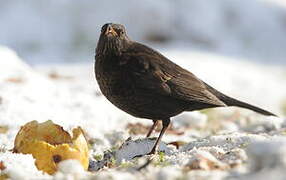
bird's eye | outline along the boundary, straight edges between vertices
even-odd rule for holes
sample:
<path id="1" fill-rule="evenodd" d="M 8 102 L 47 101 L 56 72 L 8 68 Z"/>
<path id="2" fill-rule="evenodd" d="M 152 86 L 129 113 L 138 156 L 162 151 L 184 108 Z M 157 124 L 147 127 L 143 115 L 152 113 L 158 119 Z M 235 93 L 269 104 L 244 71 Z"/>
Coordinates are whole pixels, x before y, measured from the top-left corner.
<path id="1" fill-rule="evenodd" d="M 105 28 L 106 27 L 102 27 L 101 30 L 101 32 L 103 32 Z"/>
<path id="2" fill-rule="evenodd" d="M 124 31 L 122 29 L 118 29 L 117 32 L 120 36 L 124 34 Z"/>
<path id="3" fill-rule="evenodd" d="M 106 29 L 108 25 L 106 24 L 102 26 L 101 31 L 101 32 L 105 32 Z"/>

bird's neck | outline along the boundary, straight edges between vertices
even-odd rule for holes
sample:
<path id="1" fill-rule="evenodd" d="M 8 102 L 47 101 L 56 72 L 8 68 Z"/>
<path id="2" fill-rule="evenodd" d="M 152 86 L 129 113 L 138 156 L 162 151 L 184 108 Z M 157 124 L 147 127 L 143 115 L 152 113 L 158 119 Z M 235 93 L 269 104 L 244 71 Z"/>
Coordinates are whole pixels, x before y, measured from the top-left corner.
<path id="1" fill-rule="evenodd" d="M 106 68 L 109 68 L 117 66 L 119 64 L 118 60 L 120 57 L 120 55 L 115 53 L 99 53 L 98 55 L 97 53 L 95 59 L 97 64 Z"/>

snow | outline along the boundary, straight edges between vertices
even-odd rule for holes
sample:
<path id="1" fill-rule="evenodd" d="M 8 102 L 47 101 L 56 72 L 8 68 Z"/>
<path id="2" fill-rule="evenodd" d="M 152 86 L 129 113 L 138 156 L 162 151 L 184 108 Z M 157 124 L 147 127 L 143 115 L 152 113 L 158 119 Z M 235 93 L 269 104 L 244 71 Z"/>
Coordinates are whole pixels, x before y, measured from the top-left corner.
<path id="1" fill-rule="evenodd" d="M 87 175 L 83 168 L 79 162 L 80 161 L 74 160 L 67 160 L 60 162 L 58 166 L 58 171 L 55 175 L 55 179 L 84 179 Z"/>
<path id="2" fill-rule="evenodd" d="M 249 157 L 249 165 L 252 171 L 259 171 L 266 168 L 285 168 L 286 164 L 285 154 L 286 152 L 286 141 L 285 137 L 281 138 L 281 137 L 277 138 L 273 138 L 271 141 L 257 142 L 253 143 L 247 148 L 247 152 Z M 267 156 L 264 155 L 267 153 Z"/>
<path id="3" fill-rule="evenodd" d="M 11 179 L 15 180 L 20 179 L 27 180 L 36 177 L 40 179 L 48 179 L 52 178 L 47 174 L 45 174 L 41 171 L 38 171 L 35 165 L 34 164 L 35 160 L 33 159 L 32 155 L 29 155 L 17 154 L 9 152 L 4 152 L 6 153 L 1 152 L 0 155 L 0 162 L 4 162 L 4 164 L 6 168 L 2 171 L 0 171 L 1 172 L 8 175 Z"/>
<path id="4" fill-rule="evenodd" d="M 279 175 L 286 179 L 284 172 L 286 147 L 285 142 L 285 118 L 282 114 L 281 104 L 286 98 L 285 70 L 282 66 L 254 64 L 243 60 L 239 61 L 209 54 L 203 54 L 196 52 L 188 52 L 170 51 L 162 52 L 169 57 L 177 57 L 177 63 L 190 70 L 209 83 L 228 94 L 266 108 L 279 114 L 281 117 L 266 117 L 247 110 L 236 108 L 219 108 L 205 111 L 187 112 L 173 118 L 172 125 L 163 138 L 159 149 L 163 152 L 153 156 L 144 155 L 151 149 L 154 138 L 144 138 L 146 134 L 133 135 L 127 125 L 139 123 L 141 128 L 152 125 L 152 121 L 134 118 L 116 108 L 101 95 L 93 74 L 93 65 L 81 63 L 61 65 L 45 65 L 30 67 L 13 51 L 5 47 L 0 47 L 0 71 L 5 73 L 0 73 L 0 127 L 7 127 L 7 132 L 0 133 L 0 162 L 3 162 L 5 167 L 0 173 L 5 174 L 12 179 L 92 179 L 96 178 L 125 179 L 172 179 L 185 178 L 208 179 L 252 179 Z M 76 126 L 81 126 L 85 133 L 90 146 L 90 171 L 84 171 L 77 161 L 69 160 L 60 163 L 58 172 L 51 176 L 37 170 L 31 155 L 16 154 L 9 151 L 13 146 L 15 136 L 22 125 L 32 120 L 45 121 L 49 118 L 69 131 Z M 261 92 L 265 80 L 271 82 Z M 227 71 L 221 72 L 216 70 L 221 66 Z M 208 69 L 208 74 L 204 74 L 203 67 Z M 151 136 L 158 136 L 158 131 Z M 99 155 L 103 157 L 96 160 Z M 143 157 L 133 158 L 138 155 Z M 253 81 L 256 85 L 251 85 Z"/>

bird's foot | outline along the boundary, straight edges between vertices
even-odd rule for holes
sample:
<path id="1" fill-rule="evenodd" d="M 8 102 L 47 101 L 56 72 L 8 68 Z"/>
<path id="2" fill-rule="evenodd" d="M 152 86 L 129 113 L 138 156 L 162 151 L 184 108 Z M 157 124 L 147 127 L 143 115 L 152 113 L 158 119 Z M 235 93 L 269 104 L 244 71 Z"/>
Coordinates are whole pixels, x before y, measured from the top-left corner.
<path id="1" fill-rule="evenodd" d="M 142 154 L 134 156 L 133 158 L 137 158 L 142 157 L 146 155 L 152 155 L 156 154 L 156 149 L 152 149 L 149 153 L 145 154 Z"/>
<path id="2" fill-rule="evenodd" d="M 139 154 L 141 155 L 137 155 L 132 158 L 132 159 L 137 158 L 143 157 L 145 155 L 143 154 Z"/>
<path id="3" fill-rule="evenodd" d="M 152 155 L 156 153 L 156 149 L 154 148 L 146 155 Z"/>

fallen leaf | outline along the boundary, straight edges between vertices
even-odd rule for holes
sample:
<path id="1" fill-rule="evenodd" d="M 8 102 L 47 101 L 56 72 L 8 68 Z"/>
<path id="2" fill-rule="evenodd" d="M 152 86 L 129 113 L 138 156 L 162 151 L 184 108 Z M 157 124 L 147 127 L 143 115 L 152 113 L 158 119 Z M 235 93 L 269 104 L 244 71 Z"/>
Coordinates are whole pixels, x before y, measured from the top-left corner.
<path id="1" fill-rule="evenodd" d="M 48 74 L 49 78 L 54 79 L 64 79 L 69 80 L 74 78 L 70 76 L 65 76 L 61 75 L 56 72 L 51 72 Z"/>
<path id="2" fill-rule="evenodd" d="M 184 166 L 184 170 L 186 171 L 195 170 L 207 170 L 205 171 L 214 170 L 226 170 L 230 168 L 228 165 L 218 160 L 209 153 L 207 152 L 201 153 L 203 152 L 198 152 L 200 153 L 195 153 L 192 159 Z"/>
<path id="3" fill-rule="evenodd" d="M 186 142 L 182 141 L 174 141 L 167 144 L 169 145 L 173 145 L 177 148 L 175 149 L 179 149 L 179 147 L 184 145 L 187 144 Z"/>
<path id="4" fill-rule="evenodd" d="M 16 77 L 10 77 L 12 78 L 7 78 L 6 80 L 7 82 L 16 83 L 21 83 L 25 81 L 23 79 L 19 77 L 15 78 Z"/>
<path id="5" fill-rule="evenodd" d="M 0 161 L 0 170 L 2 170 L 6 169 L 6 166 L 5 166 L 3 161 Z"/>

